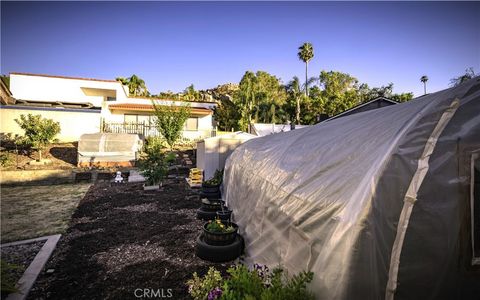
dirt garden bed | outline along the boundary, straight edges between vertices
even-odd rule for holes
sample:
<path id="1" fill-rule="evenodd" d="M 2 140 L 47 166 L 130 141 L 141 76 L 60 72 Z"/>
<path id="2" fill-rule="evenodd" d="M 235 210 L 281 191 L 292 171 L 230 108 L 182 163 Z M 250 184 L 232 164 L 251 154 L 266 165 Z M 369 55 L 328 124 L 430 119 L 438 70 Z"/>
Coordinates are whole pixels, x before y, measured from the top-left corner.
<path id="1" fill-rule="evenodd" d="M 45 269 L 54 269 L 53 274 L 42 273 L 27 299 L 137 299 L 134 293 L 138 289 L 166 290 L 171 289 L 173 299 L 189 298 L 185 283 L 195 271 L 204 274 L 212 264 L 224 271 L 230 264 L 214 264 L 203 261 L 196 257 L 194 253 L 195 239 L 201 231 L 203 222 L 196 219 L 196 210 L 200 205 L 198 198 L 190 197 L 183 180 L 167 183 L 163 191 L 148 192 L 143 190 L 141 184 L 130 184 L 98 183 L 91 187 L 73 215 L 71 225 L 60 241 L 57 248 Z"/>
<path id="2" fill-rule="evenodd" d="M 29 165 L 30 161 L 38 159 L 38 152 L 32 149 L 17 149 L 18 153 L 15 152 L 15 146 L 10 143 L 2 143 L 3 150 L 1 150 L 2 158 L 2 163 L 1 170 L 11 170 L 22 169 L 27 170 L 50 169 L 71 169 L 76 167 L 77 163 L 77 143 L 59 143 L 50 145 L 42 153 L 43 159 L 47 159 L 51 161 L 51 164 L 45 165 Z"/>

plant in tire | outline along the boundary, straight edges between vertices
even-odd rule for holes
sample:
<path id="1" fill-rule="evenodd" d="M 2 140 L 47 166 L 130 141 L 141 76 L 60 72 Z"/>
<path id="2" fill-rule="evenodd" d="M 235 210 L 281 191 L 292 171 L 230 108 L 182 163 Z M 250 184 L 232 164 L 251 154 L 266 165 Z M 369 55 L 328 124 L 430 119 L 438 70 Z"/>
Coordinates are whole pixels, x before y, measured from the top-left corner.
<path id="1" fill-rule="evenodd" d="M 26 115 L 21 114 L 19 119 L 15 119 L 15 121 L 19 126 L 25 132 L 24 137 L 24 141 L 38 151 L 39 155 L 39 161 L 43 160 L 42 159 L 42 152 L 45 148 L 49 144 L 53 141 L 55 137 L 61 130 L 59 122 L 56 122 L 51 119 L 42 118 L 41 115 L 34 115 L 30 114 Z"/>
<path id="2" fill-rule="evenodd" d="M 240 265 L 233 266 L 227 270 L 228 276 L 223 277 L 212 266 L 204 277 L 199 277 L 197 273 L 193 273 L 193 279 L 187 281 L 190 295 L 197 300 L 206 300 L 223 299 L 227 300 L 248 299 L 271 300 L 295 300 L 314 299 L 314 295 L 307 289 L 307 284 L 313 280 L 313 273 L 304 271 L 291 277 L 287 276 L 286 272 L 279 266 L 270 272 L 267 266 L 255 265 L 250 271 L 245 265 Z"/>
<path id="3" fill-rule="evenodd" d="M 211 219 L 206 227 L 206 228 L 209 232 L 216 233 L 230 233 L 235 231 L 235 229 L 234 227 L 230 225 L 228 226 L 222 223 L 222 222 L 220 219 L 216 218 L 212 223 Z"/>
<path id="4" fill-rule="evenodd" d="M 221 184 L 223 180 L 223 168 L 222 170 L 218 170 L 218 168 L 215 172 L 213 177 L 203 182 L 203 186 L 212 187 L 217 186 Z"/>

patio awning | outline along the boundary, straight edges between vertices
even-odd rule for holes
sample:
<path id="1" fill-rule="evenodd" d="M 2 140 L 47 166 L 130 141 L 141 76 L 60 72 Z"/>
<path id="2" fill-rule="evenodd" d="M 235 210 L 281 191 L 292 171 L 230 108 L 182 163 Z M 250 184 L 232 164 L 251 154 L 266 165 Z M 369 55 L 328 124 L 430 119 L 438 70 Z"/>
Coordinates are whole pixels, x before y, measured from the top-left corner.
<path id="1" fill-rule="evenodd" d="M 117 104 L 110 104 L 109 107 L 110 110 L 117 110 L 134 111 L 153 112 L 154 110 L 153 105 L 149 104 L 124 103 L 119 103 Z M 206 108 L 192 107 L 190 108 L 191 114 L 200 115 L 209 115 L 213 113 L 213 111 Z"/>

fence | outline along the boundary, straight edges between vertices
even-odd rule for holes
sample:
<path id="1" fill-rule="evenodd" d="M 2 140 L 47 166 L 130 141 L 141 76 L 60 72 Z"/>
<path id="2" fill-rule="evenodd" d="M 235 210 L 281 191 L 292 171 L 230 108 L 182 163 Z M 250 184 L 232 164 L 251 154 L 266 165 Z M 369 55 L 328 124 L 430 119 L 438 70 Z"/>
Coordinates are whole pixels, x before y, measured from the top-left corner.
<path id="1" fill-rule="evenodd" d="M 123 133 L 138 134 L 144 137 L 161 137 L 162 135 L 158 130 L 156 126 L 152 124 L 147 122 L 139 123 L 118 123 L 102 121 L 101 128 L 101 132 L 112 133 Z M 214 137 L 217 135 L 217 131 L 214 129 L 210 130 L 183 130 L 181 137 L 178 142 L 178 144 L 191 144 L 209 137 Z"/>

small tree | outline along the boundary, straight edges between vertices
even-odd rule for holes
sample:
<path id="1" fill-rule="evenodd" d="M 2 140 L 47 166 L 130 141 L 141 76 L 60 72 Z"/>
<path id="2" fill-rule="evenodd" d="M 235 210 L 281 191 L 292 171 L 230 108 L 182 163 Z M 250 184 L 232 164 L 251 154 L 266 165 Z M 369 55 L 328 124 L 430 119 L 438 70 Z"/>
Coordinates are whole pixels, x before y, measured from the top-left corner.
<path id="1" fill-rule="evenodd" d="M 165 154 L 162 150 L 162 141 L 159 139 L 150 139 L 145 146 L 144 152 L 138 162 L 139 168 L 143 176 L 145 176 L 147 181 L 147 185 L 156 185 L 161 183 L 161 182 L 167 174 L 168 168 L 168 159 Z"/>
<path id="2" fill-rule="evenodd" d="M 59 122 L 56 122 L 51 119 L 42 118 L 41 115 L 34 115 L 30 114 L 26 115 L 21 114 L 19 119 L 15 119 L 15 121 L 25 132 L 24 138 L 26 142 L 39 152 L 39 161 L 43 160 L 42 159 L 42 151 L 48 144 L 52 142 L 54 138 L 61 130 Z"/>
<path id="3" fill-rule="evenodd" d="M 183 127 L 188 118 L 190 114 L 190 105 L 176 105 L 173 103 L 170 105 L 160 105 L 156 103 L 152 99 L 153 107 L 154 107 L 155 121 L 157 128 L 162 135 L 172 151 L 175 143 L 181 136 Z"/>

